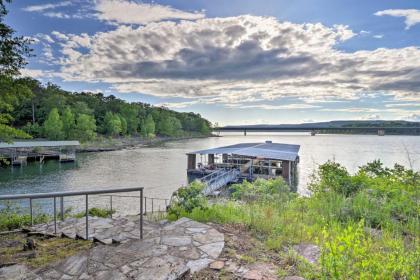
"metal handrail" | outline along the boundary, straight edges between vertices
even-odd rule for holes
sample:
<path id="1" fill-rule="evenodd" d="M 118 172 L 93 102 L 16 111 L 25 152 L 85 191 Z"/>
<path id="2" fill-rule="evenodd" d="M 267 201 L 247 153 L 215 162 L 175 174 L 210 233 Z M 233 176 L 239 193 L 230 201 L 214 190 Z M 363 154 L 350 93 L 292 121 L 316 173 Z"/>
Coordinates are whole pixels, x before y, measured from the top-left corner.
<path id="1" fill-rule="evenodd" d="M 33 225 L 33 208 L 32 203 L 34 199 L 53 198 L 54 204 L 54 229 L 55 235 L 57 232 L 57 224 L 56 201 L 57 197 L 60 198 L 61 218 L 64 222 L 64 197 L 77 196 L 85 196 L 85 202 L 86 212 L 85 216 L 86 222 L 86 240 L 89 239 L 88 220 L 89 207 L 88 206 L 88 195 L 97 195 L 113 193 L 131 192 L 140 191 L 140 239 L 143 239 L 143 193 L 144 187 L 137 187 L 133 188 L 123 188 L 115 189 L 97 190 L 77 191 L 63 192 L 41 193 L 26 194 L 8 195 L 0 195 L 0 200 L 14 200 L 29 199 L 31 221 L 31 225 Z"/>
<path id="2" fill-rule="evenodd" d="M 151 212 L 153 215 L 154 211 L 154 201 L 162 201 L 165 203 L 165 207 L 164 209 L 166 213 L 168 207 L 170 204 L 170 199 L 164 198 L 148 197 L 144 196 L 144 213 L 146 216 L 147 212 L 147 200 L 149 199 L 151 202 Z M 137 199 L 140 197 L 136 196 L 125 195 L 105 194 L 107 195 L 100 195 L 98 196 L 105 197 L 109 197 L 110 201 L 110 209 L 111 213 L 110 214 L 112 219 L 113 205 L 113 197 L 131 198 L 135 198 Z M 159 206 L 159 213 L 161 209 L 159 204 Z"/>

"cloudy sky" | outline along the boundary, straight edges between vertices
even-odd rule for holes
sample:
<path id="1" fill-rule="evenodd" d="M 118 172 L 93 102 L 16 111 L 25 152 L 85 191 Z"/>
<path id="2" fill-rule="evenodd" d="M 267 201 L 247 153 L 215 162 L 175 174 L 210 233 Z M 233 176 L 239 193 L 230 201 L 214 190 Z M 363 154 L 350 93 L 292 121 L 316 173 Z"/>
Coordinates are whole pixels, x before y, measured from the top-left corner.
<path id="1" fill-rule="evenodd" d="M 9 6 L 8 23 L 23 35 L 33 38 L 36 57 L 32 58 L 23 73 L 46 82 L 50 81 L 67 90 L 101 92 L 107 95 L 112 94 L 129 101 L 141 101 L 182 111 L 194 111 L 219 124 L 294 123 L 340 119 L 403 119 L 420 121 L 420 0 L 385 1 L 381 0 L 228 0 L 155 1 L 113 0 L 36 1 L 15 1 Z"/>

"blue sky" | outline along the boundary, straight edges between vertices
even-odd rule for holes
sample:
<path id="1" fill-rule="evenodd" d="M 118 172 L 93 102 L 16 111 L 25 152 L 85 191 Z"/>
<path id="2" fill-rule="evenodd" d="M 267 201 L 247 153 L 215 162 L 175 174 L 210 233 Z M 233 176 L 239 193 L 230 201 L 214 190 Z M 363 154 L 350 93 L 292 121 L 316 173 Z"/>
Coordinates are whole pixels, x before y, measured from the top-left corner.
<path id="1" fill-rule="evenodd" d="M 294 123 L 340 119 L 403 119 L 420 121 L 420 1 L 300 0 L 290 1 L 276 0 L 256 1 L 246 0 L 178 1 L 79 0 L 75 1 L 14 1 L 9 6 L 10 13 L 5 20 L 21 35 L 33 38 L 36 57 L 32 58 L 22 74 L 57 84 L 67 90 L 101 92 L 114 95 L 129 101 L 141 101 L 182 111 L 194 111 L 219 124 Z"/>

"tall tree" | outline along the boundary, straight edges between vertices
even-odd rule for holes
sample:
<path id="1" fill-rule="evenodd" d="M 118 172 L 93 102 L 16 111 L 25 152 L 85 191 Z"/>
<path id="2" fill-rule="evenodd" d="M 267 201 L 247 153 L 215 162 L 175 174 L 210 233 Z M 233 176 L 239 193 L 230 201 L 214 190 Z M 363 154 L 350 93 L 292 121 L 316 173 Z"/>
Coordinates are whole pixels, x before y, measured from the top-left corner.
<path id="1" fill-rule="evenodd" d="M 116 136 L 122 133 L 122 125 L 121 120 L 119 116 L 111 112 L 107 112 L 105 115 L 104 122 L 104 131 L 107 135 Z"/>
<path id="2" fill-rule="evenodd" d="M 75 122 L 75 117 L 70 107 L 66 107 L 62 115 L 63 130 L 65 138 L 68 139 L 72 138 L 74 136 Z"/>
<path id="3" fill-rule="evenodd" d="M 0 75 L 0 141 L 5 141 L 7 142 L 11 141 L 15 138 L 30 138 L 30 135 L 18 129 L 14 128 L 10 125 L 13 120 L 14 122 L 14 116 L 13 111 L 17 105 L 25 99 L 29 98 L 31 95 L 31 90 L 19 81 L 5 75 Z"/>
<path id="4" fill-rule="evenodd" d="M 143 136 L 148 137 L 153 137 L 155 134 L 155 123 L 153 118 L 151 114 L 149 114 L 146 118 L 142 127 L 142 132 Z"/>
<path id="5" fill-rule="evenodd" d="M 15 36 L 15 31 L 9 26 L 4 23 L 4 18 L 8 12 L 5 6 L 5 2 L 11 2 L 11 0 L 5 0 L 7 1 L 0 0 L 0 75 L 8 75 L 13 76 L 19 74 L 19 70 L 27 63 L 25 57 L 26 56 L 30 56 L 32 50 L 30 47 L 31 40 L 22 36 Z"/>
<path id="6" fill-rule="evenodd" d="M 19 74 L 19 70 L 26 64 L 25 56 L 29 56 L 31 51 L 29 45 L 31 41 L 22 37 L 15 37 L 14 35 L 15 31 L 10 27 L 4 23 L 4 18 L 7 14 L 7 10 L 5 6 L 5 2 L 11 2 L 11 0 L 0 0 L 0 81 L 1 85 L 0 98 L 0 141 L 10 141 L 15 138 L 27 138 L 31 136 L 20 130 L 14 128 L 9 124 L 13 119 L 10 114 L 16 104 L 16 100 L 29 95 L 27 88 L 22 88 L 15 84 L 15 80 L 10 79 L 14 76 Z"/>
<path id="7" fill-rule="evenodd" d="M 96 135 L 96 123 L 94 117 L 90 115 L 84 114 L 80 114 L 77 118 L 76 122 L 75 133 L 75 137 L 81 141 L 83 142 L 95 139 Z"/>
<path id="8" fill-rule="evenodd" d="M 61 140 L 64 138 L 63 125 L 62 121 L 58 112 L 58 108 L 53 108 L 55 109 L 52 109 L 48 116 L 47 120 L 45 121 L 43 126 L 44 134 L 48 139 L 53 140 Z"/>

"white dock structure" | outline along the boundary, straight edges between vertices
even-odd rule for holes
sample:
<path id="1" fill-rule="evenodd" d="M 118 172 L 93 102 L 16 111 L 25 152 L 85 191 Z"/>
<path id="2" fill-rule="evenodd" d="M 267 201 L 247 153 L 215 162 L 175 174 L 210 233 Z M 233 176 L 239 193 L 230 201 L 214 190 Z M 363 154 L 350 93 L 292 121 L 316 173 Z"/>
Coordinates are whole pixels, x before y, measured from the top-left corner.
<path id="1" fill-rule="evenodd" d="M 299 161 L 299 145 L 276 143 L 269 141 L 262 143 L 241 143 L 233 145 L 196 151 L 187 154 L 188 158 L 188 168 L 187 173 L 190 180 L 199 179 L 207 185 L 206 189 L 203 192 L 207 195 L 213 193 L 227 184 L 243 179 L 251 181 L 260 178 L 270 179 L 268 178 L 282 177 L 289 185 L 294 186 L 297 184 L 297 165 Z M 201 161 L 197 164 L 197 155 L 200 156 Z"/>

